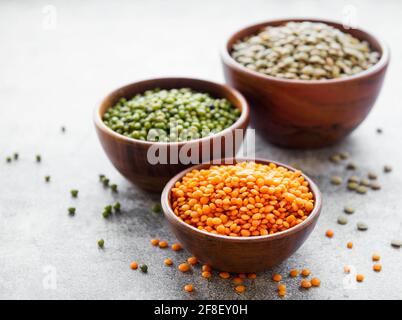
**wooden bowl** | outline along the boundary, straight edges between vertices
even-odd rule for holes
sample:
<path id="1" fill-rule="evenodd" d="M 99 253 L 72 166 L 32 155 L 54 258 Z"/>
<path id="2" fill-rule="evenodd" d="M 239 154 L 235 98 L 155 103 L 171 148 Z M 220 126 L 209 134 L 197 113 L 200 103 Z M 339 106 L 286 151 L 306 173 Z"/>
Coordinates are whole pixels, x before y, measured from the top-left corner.
<path id="1" fill-rule="evenodd" d="M 376 100 L 381 88 L 389 61 L 389 51 L 382 41 L 367 32 L 360 29 L 345 29 L 342 24 L 324 20 L 308 19 L 285 19 L 264 22 L 244 28 L 231 36 L 226 43 L 221 55 L 225 78 L 227 83 L 244 94 L 251 107 L 251 124 L 270 142 L 280 146 L 294 148 L 315 148 L 327 146 L 338 142 L 354 130 L 367 116 Z M 233 44 L 244 37 L 254 34 L 266 26 L 277 26 L 292 21 L 305 21 L 322 22 L 332 26 L 361 40 L 366 40 L 372 48 L 380 53 L 381 57 L 376 65 L 360 73 L 346 78 L 325 80 L 288 80 L 265 75 L 248 69 L 233 59 L 230 54 Z"/>
<path id="2" fill-rule="evenodd" d="M 230 272 L 241 273 L 258 272 L 278 264 L 285 260 L 295 252 L 303 243 L 312 231 L 318 219 L 321 209 L 321 194 L 315 183 L 305 175 L 302 176 L 309 182 L 315 200 L 315 207 L 306 220 L 290 229 L 270 235 L 249 237 L 232 237 L 214 234 L 206 231 L 202 231 L 186 223 L 176 216 L 171 207 L 171 190 L 175 183 L 182 178 L 185 174 L 194 169 L 208 168 L 211 164 L 202 164 L 190 168 L 178 174 L 169 181 L 162 193 L 161 202 L 164 213 L 174 234 L 182 245 L 202 262 L 210 265 L 216 269 Z M 296 169 L 278 162 L 269 160 L 255 159 L 254 162 L 265 164 L 274 163 L 294 171 Z M 249 161 L 247 159 L 236 159 L 235 162 Z M 230 163 L 233 159 L 224 160 Z"/>
<path id="3" fill-rule="evenodd" d="M 233 138 L 236 129 L 241 129 L 244 136 L 249 120 L 249 107 L 243 96 L 237 91 L 225 85 L 203 80 L 188 78 L 160 78 L 136 82 L 120 88 L 107 95 L 95 110 L 94 117 L 95 126 L 101 145 L 112 163 L 120 173 L 133 183 L 146 190 L 156 192 L 160 192 L 170 178 L 195 163 L 173 162 L 152 164 L 148 159 L 148 152 L 152 146 L 163 149 L 167 154 L 169 160 L 171 155 L 176 154 L 184 147 L 198 151 L 197 159 L 196 163 L 201 163 L 230 154 L 234 156 L 242 144 L 233 144 L 231 148 L 227 148 L 229 139 Z M 185 142 L 173 142 L 169 143 L 159 142 L 148 142 L 129 138 L 113 131 L 103 123 L 102 118 L 106 110 L 112 106 L 122 97 L 130 98 L 137 94 L 156 87 L 166 89 L 187 87 L 202 92 L 206 92 L 217 98 L 226 98 L 237 108 L 241 110 L 241 114 L 239 118 L 233 125 L 214 135 Z M 222 153 L 214 153 L 220 147 Z"/>

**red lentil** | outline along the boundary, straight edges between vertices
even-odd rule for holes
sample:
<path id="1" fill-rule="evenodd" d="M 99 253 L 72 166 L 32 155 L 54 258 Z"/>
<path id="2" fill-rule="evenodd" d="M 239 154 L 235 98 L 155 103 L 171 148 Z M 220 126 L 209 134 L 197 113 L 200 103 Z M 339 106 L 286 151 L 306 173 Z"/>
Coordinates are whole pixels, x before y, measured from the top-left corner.
<path id="1" fill-rule="evenodd" d="M 312 278 L 311 281 L 312 286 L 317 287 L 319 287 L 321 283 L 320 279 L 318 278 Z"/>
<path id="2" fill-rule="evenodd" d="M 293 278 L 298 276 L 298 272 L 299 273 L 297 269 L 292 269 L 289 274 L 291 278 L 292 277 Z"/>
<path id="3" fill-rule="evenodd" d="M 179 265 L 178 268 L 181 272 L 186 272 L 190 270 L 190 266 L 186 263 L 183 263 Z"/>
<path id="4" fill-rule="evenodd" d="M 173 264 L 173 263 L 172 259 L 168 258 L 164 260 L 165 265 L 170 266 Z"/>
<path id="5" fill-rule="evenodd" d="M 363 282 L 364 280 L 364 275 L 360 274 L 357 274 L 356 276 L 356 280 L 359 282 Z"/>
<path id="6" fill-rule="evenodd" d="M 187 292 L 191 292 L 195 289 L 194 288 L 192 284 L 188 284 L 184 286 L 184 290 Z"/>
<path id="7" fill-rule="evenodd" d="M 347 248 L 350 249 L 354 248 L 353 247 L 353 243 L 352 242 L 348 242 L 347 244 Z"/>
<path id="8" fill-rule="evenodd" d="M 303 222 L 314 208 L 314 199 L 309 187 L 309 183 L 305 180 L 300 171 L 292 171 L 272 163 L 268 165 L 258 164 L 251 162 L 244 162 L 234 165 L 228 165 L 212 166 L 208 169 L 194 170 L 186 174 L 172 189 L 172 207 L 175 214 L 185 222 L 207 232 L 229 236 L 241 236 L 246 237 L 273 234 L 290 228 Z"/>
<path id="9" fill-rule="evenodd" d="M 133 271 L 134 270 L 138 269 L 138 263 L 134 261 L 132 263 L 131 261 L 130 267 Z"/>
<path id="10" fill-rule="evenodd" d="M 327 230 L 326 233 L 326 235 L 328 238 L 332 238 L 334 236 L 334 232 L 331 230 Z"/>
<path id="11" fill-rule="evenodd" d="M 167 241 L 160 241 L 159 243 L 159 247 L 162 248 L 167 248 L 168 246 L 168 245 Z"/>
<path id="12" fill-rule="evenodd" d="M 278 282 L 282 280 L 282 276 L 279 274 L 275 274 L 272 276 L 272 280 L 276 282 Z"/>
<path id="13" fill-rule="evenodd" d="M 171 247 L 173 251 L 178 251 L 182 250 L 182 248 L 181 244 L 177 243 L 176 243 L 171 246 Z"/>
<path id="14" fill-rule="evenodd" d="M 221 278 L 226 279 L 230 278 L 230 273 L 226 272 L 220 272 L 219 275 Z"/>
<path id="15" fill-rule="evenodd" d="M 380 255 L 376 254 L 373 254 L 372 259 L 374 261 L 379 261 L 381 259 Z"/>
<path id="16" fill-rule="evenodd" d="M 311 288 L 312 285 L 311 282 L 305 279 L 301 281 L 301 287 L 306 289 Z"/>
<path id="17" fill-rule="evenodd" d="M 373 265 L 373 270 L 377 272 L 379 272 L 383 269 L 382 268 L 381 264 L 377 263 Z"/>
<path id="18" fill-rule="evenodd" d="M 202 277 L 207 278 L 208 279 L 209 277 L 210 279 L 212 275 L 210 271 L 203 271 L 202 273 Z"/>
<path id="19" fill-rule="evenodd" d="M 188 263 L 192 265 L 196 265 L 198 263 L 198 259 L 197 258 L 193 256 L 194 257 L 189 257 L 187 260 Z"/>
<path id="20" fill-rule="evenodd" d="M 311 273 L 312 272 L 308 269 L 303 269 L 301 272 L 302 276 L 304 277 L 308 277 Z"/>
<path id="21" fill-rule="evenodd" d="M 150 241 L 153 246 L 158 246 L 159 242 L 159 240 L 157 239 L 151 239 L 151 241 Z"/>
<path id="22" fill-rule="evenodd" d="M 235 291 L 238 293 L 242 293 L 245 292 L 246 288 L 245 286 L 241 285 L 235 287 Z"/>

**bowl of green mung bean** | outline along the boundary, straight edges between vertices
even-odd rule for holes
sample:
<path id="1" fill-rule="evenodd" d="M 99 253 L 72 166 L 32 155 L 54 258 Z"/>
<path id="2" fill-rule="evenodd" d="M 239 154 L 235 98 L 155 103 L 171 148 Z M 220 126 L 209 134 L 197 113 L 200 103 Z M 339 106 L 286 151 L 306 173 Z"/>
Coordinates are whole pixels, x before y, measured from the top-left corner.
<path id="1" fill-rule="evenodd" d="M 249 121 L 249 107 L 243 96 L 236 90 L 222 84 L 204 80 L 189 78 L 159 78 L 136 82 L 117 89 L 106 96 L 95 110 L 94 117 L 95 128 L 102 146 L 109 159 L 120 173 L 137 186 L 150 191 L 161 191 L 168 180 L 176 174 L 189 166 L 203 162 L 234 156 L 240 147 Z"/>
<path id="2" fill-rule="evenodd" d="M 359 28 L 351 28 L 336 22 L 313 19 L 284 19 L 264 22 L 244 28 L 231 35 L 225 44 L 221 55 L 226 82 L 244 94 L 251 107 L 251 123 L 270 142 L 284 147 L 297 148 L 316 148 L 331 145 L 346 137 L 365 119 L 375 102 L 380 92 L 389 62 L 389 51 L 387 46 L 377 37 Z"/>

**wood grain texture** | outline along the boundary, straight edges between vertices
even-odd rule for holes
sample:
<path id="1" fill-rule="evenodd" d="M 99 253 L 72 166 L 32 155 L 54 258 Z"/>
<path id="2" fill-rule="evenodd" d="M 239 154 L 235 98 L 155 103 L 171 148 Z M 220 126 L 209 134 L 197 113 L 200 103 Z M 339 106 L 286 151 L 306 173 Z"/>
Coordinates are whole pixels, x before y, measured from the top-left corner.
<path id="1" fill-rule="evenodd" d="M 199 163 L 235 154 L 242 144 L 235 144 L 231 146 L 228 142 L 234 138 L 235 129 L 242 129 L 244 134 L 249 122 L 249 107 L 243 96 L 238 92 L 225 85 L 203 80 L 188 78 L 157 78 L 133 83 L 118 89 L 109 94 L 96 109 L 94 115 L 94 121 L 97 133 L 102 146 L 108 157 L 117 170 L 131 182 L 148 191 L 160 192 L 169 179 L 187 167 Z M 187 87 L 202 92 L 206 92 L 217 98 L 226 98 L 237 108 L 241 110 L 241 114 L 238 120 L 230 127 L 212 136 L 187 142 L 159 143 L 137 140 L 126 137 L 111 130 L 102 122 L 102 117 L 106 110 L 112 106 L 122 97 L 130 98 L 137 94 L 156 87 L 166 89 Z M 170 160 L 170 154 L 179 152 L 184 148 L 190 148 L 194 150 L 198 150 L 195 163 L 184 163 L 180 162 L 176 164 L 151 164 L 147 158 L 148 150 L 155 144 L 165 149 Z M 215 153 L 221 149 L 223 153 Z"/>
<path id="2" fill-rule="evenodd" d="M 363 72 L 353 76 L 341 79 L 319 80 L 287 80 L 264 75 L 250 70 L 235 61 L 230 55 L 231 48 L 235 42 L 249 35 L 254 34 L 267 25 L 277 26 L 290 21 L 306 21 L 299 19 L 287 19 L 270 21 L 254 25 L 241 30 L 232 35 L 226 43 L 221 55 L 226 82 L 243 93 L 250 104 L 251 110 L 251 123 L 268 141 L 280 146 L 294 148 L 315 148 L 327 146 L 338 142 L 354 130 L 366 117 L 374 104 L 381 89 L 386 71 L 389 63 L 389 52 L 387 47 L 376 37 L 360 29 L 345 29 L 341 24 L 323 20 L 309 19 L 308 21 L 324 22 L 369 43 L 372 48 L 382 54 L 378 64 Z"/>
<path id="3" fill-rule="evenodd" d="M 163 191 L 161 199 L 162 207 L 166 218 L 173 232 L 182 245 L 192 254 L 205 263 L 210 265 L 216 269 L 231 272 L 240 273 L 259 272 L 278 264 L 290 257 L 304 242 L 313 230 L 321 211 L 321 194 L 317 186 L 311 179 L 304 175 L 304 178 L 309 182 L 315 201 L 315 206 L 313 210 L 305 221 L 298 225 L 285 231 L 271 235 L 254 237 L 231 237 L 219 235 L 199 230 L 181 220 L 176 216 L 171 208 L 170 202 L 171 196 L 171 190 L 176 181 L 180 180 L 186 173 L 194 169 L 208 168 L 211 164 L 201 164 L 188 169 L 172 178 L 168 183 Z M 254 159 L 255 162 L 264 164 L 273 163 L 283 166 L 291 170 L 295 170 L 294 168 L 275 161 L 259 159 Z M 246 159 L 227 159 L 227 163 L 246 161 Z"/>

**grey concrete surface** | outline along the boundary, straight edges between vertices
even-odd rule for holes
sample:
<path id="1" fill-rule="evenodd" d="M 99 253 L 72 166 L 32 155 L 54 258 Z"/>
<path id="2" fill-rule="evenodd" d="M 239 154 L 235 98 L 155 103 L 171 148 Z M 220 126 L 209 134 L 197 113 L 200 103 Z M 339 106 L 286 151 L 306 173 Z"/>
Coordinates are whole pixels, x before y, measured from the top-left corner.
<path id="1" fill-rule="evenodd" d="M 402 299 L 402 250 L 390 247 L 391 238 L 402 238 L 401 186 L 402 94 L 400 76 L 402 72 L 402 46 L 400 40 L 402 2 L 398 1 L 336 1 L 267 1 L 263 0 L 187 1 L 182 0 L 158 1 L 2 1 L 0 6 L 0 299 L 277 299 L 276 286 L 270 279 L 273 272 L 283 273 L 288 290 L 287 299 Z M 247 282 L 247 291 L 241 295 L 234 294 L 232 283 L 216 276 L 210 281 L 201 279 L 198 266 L 193 274 L 184 275 L 163 265 L 164 257 L 172 257 L 177 264 L 190 254 L 157 249 L 149 245 L 149 239 L 156 237 L 175 242 L 162 215 L 153 213 L 149 209 L 159 197 L 144 192 L 129 184 L 110 164 L 97 141 L 91 119 L 93 108 L 101 98 L 113 88 L 138 79 L 169 75 L 192 76 L 223 81 L 218 52 L 227 34 L 241 26 L 266 19 L 291 16 L 321 17 L 340 20 L 351 4 L 356 9 L 358 24 L 379 34 L 390 44 L 392 61 L 382 93 L 369 117 L 348 139 L 335 147 L 314 151 L 288 151 L 271 146 L 258 137 L 256 155 L 289 163 L 297 162 L 319 184 L 324 196 L 324 206 L 318 225 L 311 236 L 296 254 L 280 265 L 259 275 L 256 280 Z M 328 182 L 331 174 L 347 175 L 342 165 L 334 166 L 327 161 L 329 154 L 342 150 L 348 151 L 359 165 L 358 174 L 363 175 L 369 170 L 377 172 L 384 189 L 364 196 L 347 192 L 344 187 L 334 187 Z M 322 281 L 322 287 L 304 291 L 298 288 L 298 281 L 285 276 L 291 268 L 309 267 Z M 102 207 L 117 199 L 122 203 L 122 213 L 107 221 L 101 217 Z M 350 264 L 367 277 L 363 283 L 349 283 L 342 270 L 345 264 Z M 120 186 L 119 195 L 113 195 L 98 184 L 98 173 L 104 173 Z M 349 224 L 341 226 L 335 222 L 344 205 L 354 206 L 357 212 L 349 217 Z M 382 255 L 383 272 L 372 272 L 371 256 L 375 251 Z M 145 275 L 128 267 L 132 259 L 149 264 L 149 273 Z M 361 220 L 368 223 L 369 231 L 359 233 L 354 225 Z M 20 158 L 17 162 L 5 163 L 5 156 L 19 151 Z M 184 293 L 181 286 L 192 282 L 197 290 L 193 294 Z M 382 174 L 383 164 L 391 164 L 395 170 L 389 174 Z M 76 217 L 69 217 L 66 211 L 69 206 L 77 206 Z M 78 188 L 80 192 L 77 200 L 69 196 L 70 188 Z M 328 228 L 335 230 L 335 238 L 329 239 L 323 235 Z M 99 238 L 105 238 L 105 250 L 99 250 L 96 243 Z M 40 164 L 33 161 L 36 153 L 42 154 L 43 160 Z M 354 241 L 353 251 L 346 249 L 346 241 Z M 43 177 L 51 174 L 52 181 L 46 185 Z M 377 126 L 385 129 L 382 135 L 375 134 Z M 60 133 L 60 125 L 68 127 L 65 134 Z M 51 14 L 55 9 L 58 15 L 54 21 Z"/>

